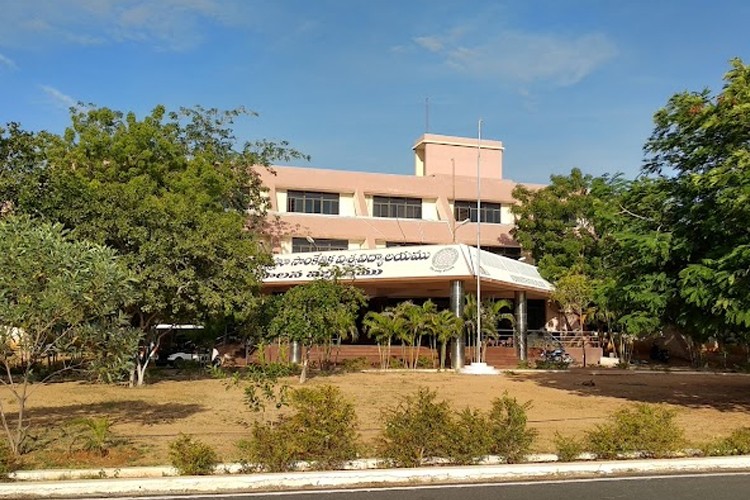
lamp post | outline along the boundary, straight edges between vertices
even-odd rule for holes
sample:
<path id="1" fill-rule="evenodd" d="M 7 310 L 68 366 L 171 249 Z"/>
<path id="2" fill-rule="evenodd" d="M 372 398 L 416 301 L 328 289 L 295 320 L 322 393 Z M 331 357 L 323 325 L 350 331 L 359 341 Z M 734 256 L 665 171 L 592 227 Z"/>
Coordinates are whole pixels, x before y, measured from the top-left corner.
<path id="1" fill-rule="evenodd" d="M 313 239 L 310 235 L 306 235 L 308 236 L 305 236 L 306 241 L 312 245 L 313 245 L 314 251 L 318 252 L 318 247 L 314 238 Z"/>
<path id="2" fill-rule="evenodd" d="M 456 233 L 458 229 L 471 221 L 468 217 L 457 224 L 453 218 L 451 230 L 452 238 L 452 243 L 456 243 Z"/>

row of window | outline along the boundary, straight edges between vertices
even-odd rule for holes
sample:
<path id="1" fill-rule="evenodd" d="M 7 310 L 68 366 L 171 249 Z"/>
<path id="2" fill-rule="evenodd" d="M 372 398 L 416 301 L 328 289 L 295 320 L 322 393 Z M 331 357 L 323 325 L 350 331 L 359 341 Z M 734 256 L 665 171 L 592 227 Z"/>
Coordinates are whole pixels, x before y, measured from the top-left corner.
<path id="1" fill-rule="evenodd" d="M 292 240 L 292 253 L 311 252 L 341 250 L 348 250 L 349 246 L 348 240 L 338 239 L 334 239 L 295 237 Z M 521 249 L 516 247 L 487 246 L 489 247 L 482 247 L 482 249 L 501 256 L 517 259 L 521 257 Z M 389 241 L 385 243 L 387 248 L 406 246 L 414 246 L 421 245 L 424 243 L 412 242 L 397 242 Z"/>
<path id="2" fill-rule="evenodd" d="M 337 194 L 307 191 L 287 191 L 287 212 L 339 215 L 339 198 Z M 418 198 L 379 196 L 373 196 L 373 217 L 422 219 L 422 200 Z M 476 201 L 463 201 L 455 200 L 454 205 L 454 215 L 456 221 L 468 221 L 501 224 L 501 204 L 488 202 L 482 203 L 478 211 Z"/>

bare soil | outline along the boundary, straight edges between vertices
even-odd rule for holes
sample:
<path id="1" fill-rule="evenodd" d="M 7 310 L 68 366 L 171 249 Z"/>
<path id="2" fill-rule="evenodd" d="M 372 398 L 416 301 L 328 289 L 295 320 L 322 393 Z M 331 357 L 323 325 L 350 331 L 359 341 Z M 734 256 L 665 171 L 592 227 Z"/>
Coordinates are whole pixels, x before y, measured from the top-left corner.
<path id="1" fill-rule="evenodd" d="M 530 425 L 540 432 L 533 449 L 539 452 L 553 451 L 552 439 L 556 431 L 566 435 L 581 436 L 585 430 L 603 421 L 615 409 L 632 402 L 663 403 L 674 407 L 689 440 L 696 443 L 727 435 L 736 428 L 750 425 L 750 376 L 742 374 L 725 374 L 574 369 L 568 372 L 552 373 L 534 372 L 510 373 L 499 376 L 471 376 L 452 373 L 391 372 L 387 373 L 354 373 L 312 378 L 308 385 L 331 384 L 337 386 L 356 403 L 363 440 L 372 445 L 380 430 L 382 409 L 395 405 L 400 398 L 424 386 L 437 391 L 439 398 L 447 400 L 456 407 L 490 408 L 492 399 L 506 392 L 520 401 L 531 401 L 533 406 L 529 412 Z M 213 445 L 225 462 L 236 459 L 235 442 L 249 434 L 248 428 L 257 418 L 274 418 L 275 408 L 261 416 L 247 408 L 243 400 L 242 386 L 230 387 L 220 379 L 158 381 L 141 388 L 128 388 L 72 382 L 59 383 L 38 387 L 28 403 L 33 429 L 43 437 L 59 437 L 60 430 L 77 418 L 108 416 L 114 423 L 112 431 L 132 444 L 127 452 L 117 451 L 106 457 L 45 451 L 31 454 L 29 466 L 101 466 L 152 465 L 168 463 L 168 444 L 180 433 L 190 434 Z M 292 387 L 298 386 L 296 379 L 286 379 Z M 5 393 L 4 403 L 13 404 Z"/>

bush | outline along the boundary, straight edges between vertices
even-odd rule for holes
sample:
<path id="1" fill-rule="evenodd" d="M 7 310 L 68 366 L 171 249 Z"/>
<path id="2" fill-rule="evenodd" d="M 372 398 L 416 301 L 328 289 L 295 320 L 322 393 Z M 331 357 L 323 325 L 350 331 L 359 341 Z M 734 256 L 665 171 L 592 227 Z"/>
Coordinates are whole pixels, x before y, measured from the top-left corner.
<path id="1" fill-rule="evenodd" d="M 418 467 L 428 458 L 445 456 L 449 455 L 446 439 L 452 429 L 451 410 L 447 402 L 436 402 L 436 393 L 426 388 L 420 388 L 414 396 L 407 396 L 394 408 L 386 409 L 383 413 L 384 426 L 378 448 L 381 457 L 391 466 L 404 467 Z"/>
<path id="2" fill-rule="evenodd" d="M 530 401 L 522 404 L 505 392 L 502 397 L 494 399 L 488 417 L 488 427 L 491 438 L 489 453 L 504 456 L 507 463 L 517 463 L 523 460 L 529 452 L 537 433 L 532 429 L 527 428 L 527 411 L 531 406 Z"/>
<path id="3" fill-rule="evenodd" d="M 557 432 L 556 431 L 554 438 L 554 443 L 559 461 L 566 462 L 570 462 L 575 460 L 580 456 L 583 451 L 583 444 L 580 440 L 573 437 L 564 436 Z"/>
<path id="4" fill-rule="evenodd" d="M 639 453 L 651 457 L 663 457 L 668 456 L 679 450 L 684 445 L 684 433 L 675 422 L 676 412 L 666 407 L 657 405 L 637 404 L 617 411 L 610 417 L 611 422 L 598 425 L 586 434 L 586 440 L 590 450 L 600 458 L 610 459 L 615 458 L 624 453 Z"/>
<path id="5" fill-rule="evenodd" d="M 244 472 L 283 472 L 293 470 L 298 456 L 294 439 L 295 435 L 288 426 L 270 422 L 264 423 L 255 422 L 251 432 L 251 439 L 239 441 L 237 445 L 240 455 L 240 461 Z"/>
<path id="6" fill-rule="evenodd" d="M 251 440 L 241 441 L 238 445 L 241 455 L 241 460 L 249 469 L 279 472 L 293 469 L 296 462 L 304 460 L 309 462 L 313 469 L 331 469 L 341 467 L 344 463 L 357 457 L 359 450 L 356 413 L 353 404 L 345 399 L 338 388 L 328 385 L 315 388 L 300 388 L 290 393 L 289 405 L 293 413 L 287 416 L 281 417 L 274 423 L 254 424 Z"/>
<path id="7" fill-rule="evenodd" d="M 370 361 L 365 357 L 358 357 L 351 359 L 343 359 L 340 364 L 341 370 L 346 373 L 355 372 L 359 372 L 368 369 L 372 368 Z"/>
<path id="8" fill-rule="evenodd" d="M 169 444 L 169 455 L 172 466 L 176 468 L 181 475 L 209 475 L 213 473 L 216 466 L 219 462 L 217 455 L 214 449 L 208 445 L 189 436 L 181 433 L 178 438 Z"/>
<path id="9" fill-rule="evenodd" d="M 19 465 L 18 459 L 12 452 L 6 441 L 2 440 L 0 443 L 0 478 L 7 478 L 8 474 L 18 469 Z"/>
<path id="10" fill-rule="evenodd" d="M 734 430 L 731 435 L 725 438 L 712 442 L 706 444 L 701 447 L 704 454 L 710 456 L 722 456 L 743 455 L 750 454 L 750 427 L 744 427 Z"/>
<path id="11" fill-rule="evenodd" d="M 446 448 L 447 456 L 453 464 L 468 465 L 476 463 L 488 454 L 492 439 L 490 435 L 487 417 L 480 411 L 467 408 L 453 415 L 450 427 L 446 436 Z"/>
<path id="12" fill-rule="evenodd" d="M 79 434 L 79 438 L 83 440 L 83 450 L 95 452 L 103 457 L 107 455 L 110 448 L 116 443 L 111 429 L 112 423 L 110 419 L 106 417 L 98 418 L 84 418 L 78 422 Z"/>

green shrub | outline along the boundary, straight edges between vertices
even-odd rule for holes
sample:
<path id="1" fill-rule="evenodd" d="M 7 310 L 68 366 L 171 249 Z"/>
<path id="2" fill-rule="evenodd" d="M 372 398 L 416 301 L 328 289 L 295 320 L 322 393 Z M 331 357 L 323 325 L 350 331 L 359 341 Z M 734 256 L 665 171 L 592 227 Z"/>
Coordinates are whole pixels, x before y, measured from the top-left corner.
<path id="1" fill-rule="evenodd" d="M 396 407 L 387 409 L 383 412 L 384 425 L 378 449 L 381 456 L 388 465 L 400 467 L 413 467 L 420 466 L 426 458 L 448 456 L 446 437 L 451 432 L 451 410 L 447 402 L 436 402 L 436 393 L 426 388 L 420 388 L 415 395 L 404 397 Z"/>
<path id="2" fill-rule="evenodd" d="M 115 443 L 115 439 L 111 429 L 113 423 L 108 417 L 101 417 L 99 418 L 85 418 L 77 422 L 79 431 L 78 437 L 83 440 L 82 446 L 84 450 L 98 453 L 101 456 L 106 456 L 111 448 Z"/>
<path id="3" fill-rule="evenodd" d="M 0 443 L 0 478 L 7 478 L 8 474 L 18 469 L 19 465 L 18 459 L 12 452 L 6 441 L 3 439 Z"/>
<path id="4" fill-rule="evenodd" d="M 558 460 L 564 462 L 570 462 L 576 460 L 583 451 L 583 443 L 578 439 L 568 436 L 564 436 L 557 432 L 555 432 L 554 443 Z"/>
<path id="5" fill-rule="evenodd" d="M 244 472 L 282 472 L 289 471 L 294 469 L 298 454 L 296 450 L 295 435 L 288 426 L 270 422 L 262 423 L 255 422 L 251 432 L 251 439 L 239 441 L 237 445 L 240 455 L 240 461 Z"/>
<path id="6" fill-rule="evenodd" d="M 180 434 L 178 438 L 169 444 L 169 450 L 170 461 L 173 467 L 176 468 L 181 475 L 209 475 L 213 473 L 216 466 L 219 462 L 217 455 L 214 449 L 208 445 L 185 434 Z"/>
<path id="7" fill-rule="evenodd" d="M 527 427 L 527 411 L 531 406 L 530 401 L 522 404 L 515 399 L 509 396 L 506 391 L 501 398 L 496 398 L 492 403 L 492 408 L 488 415 L 488 427 L 491 438 L 489 453 L 503 456 L 508 463 L 517 463 L 523 460 L 528 453 L 536 436 L 536 431 Z"/>
<path id="8" fill-rule="evenodd" d="M 612 414 L 608 423 L 598 425 L 585 436 L 589 449 L 600 458 L 612 459 L 623 453 L 640 453 L 650 457 L 661 457 L 668 456 L 677 451 L 684 445 L 684 432 L 675 422 L 676 412 L 672 409 L 658 405 L 637 404 L 621 409 Z"/>
<path id="9" fill-rule="evenodd" d="M 743 455 L 750 454 L 750 427 L 744 427 L 735 430 L 728 437 L 711 442 L 706 444 L 701 447 L 704 454 L 710 456 L 720 456 Z"/>
<path id="10" fill-rule="evenodd" d="M 257 376 L 261 376 L 273 379 L 275 379 L 299 375 L 301 369 L 299 365 L 288 362 L 269 362 L 271 363 L 257 364 L 250 364 L 245 367 L 244 371 L 248 376 L 250 378 L 257 378 Z"/>
<path id="11" fill-rule="evenodd" d="M 294 441 L 299 454 L 299 459 L 312 462 L 312 467 L 318 469 L 328 469 L 337 468 L 347 461 L 356 459 L 359 451 L 358 438 L 358 424 L 354 404 L 345 399 L 339 388 L 328 385 L 315 388 L 301 388 L 292 392 L 289 403 L 294 412 L 285 423 L 294 433 Z"/>
<path id="12" fill-rule="evenodd" d="M 343 359 L 340 364 L 341 370 L 348 373 L 353 372 L 359 372 L 373 367 L 369 360 L 365 357 L 358 357 L 351 359 Z"/>
<path id="13" fill-rule="evenodd" d="M 492 439 L 490 435 L 487 416 L 478 410 L 467 408 L 452 415 L 451 425 L 446 436 L 446 448 L 447 456 L 453 464 L 468 465 L 476 463 L 488 454 Z"/>
<path id="14" fill-rule="evenodd" d="M 241 461 L 249 469 L 273 472 L 291 470 L 298 461 L 307 461 L 313 469 L 328 469 L 339 468 L 346 462 L 357 458 L 359 450 L 358 425 L 353 403 L 345 399 L 338 388 L 327 385 L 315 388 L 300 388 L 290 393 L 289 398 L 290 415 L 280 417 L 276 422 L 254 425 L 251 439 L 238 444 L 241 455 Z"/>
<path id="15" fill-rule="evenodd" d="M 535 369 L 544 370 L 567 370 L 570 368 L 570 364 L 563 361 L 545 360 L 536 360 L 534 367 Z"/>

